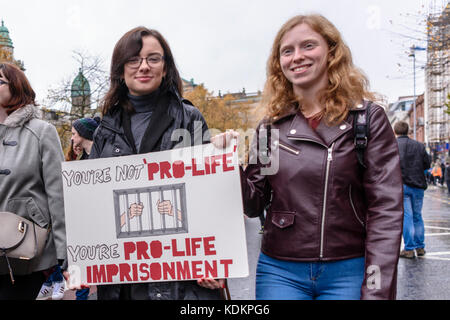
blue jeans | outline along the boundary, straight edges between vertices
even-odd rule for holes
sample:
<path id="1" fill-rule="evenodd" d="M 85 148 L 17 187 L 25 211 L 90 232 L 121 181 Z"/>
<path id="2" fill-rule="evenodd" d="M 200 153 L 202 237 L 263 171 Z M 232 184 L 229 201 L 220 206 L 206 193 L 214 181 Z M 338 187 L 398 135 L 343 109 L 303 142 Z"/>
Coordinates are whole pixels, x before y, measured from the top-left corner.
<path id="1" fill-rule="evenodd" d="M 63 280 L 63 276 L 62 271 L 59 265 L 56 265 L 52 274 L 48 277 L 44 283 L 45 284 L 48 286 L 50 286 L 55 282 L 62 282 Z"/>
<path id="2" fill-rule="evenodd" d="M 261 253 L 258 262 L 256 274 L 256 300 L 359 300 L 361 296 L 361 289 L 364 276 L 364 257 L 328 262 L 298 262 L 278 260 Z"/>
<path id="3" fill-rule="evenodd" d="M 410 187 L 406 185 L 403 185 L 404 191 L 404 212 L 403 235 L 404 243 L 405 245 L 404 250 L 412 250 L 425 247 L 424 240 L 425 236 L 425 232 L 424 223 L 422 217 L 422 210 L 424 195 L 424 189 Z"/>

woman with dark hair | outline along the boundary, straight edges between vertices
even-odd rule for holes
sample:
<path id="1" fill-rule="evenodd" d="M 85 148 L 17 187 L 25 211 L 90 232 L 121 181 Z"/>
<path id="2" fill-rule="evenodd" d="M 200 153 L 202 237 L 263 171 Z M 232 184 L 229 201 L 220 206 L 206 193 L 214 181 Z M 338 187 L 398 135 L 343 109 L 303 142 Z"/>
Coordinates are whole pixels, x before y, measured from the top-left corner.
<path id="1" fill-rule="evenodd" d="M 333 24 L 321 15 L 300 15 L 292 18 L 283 25 L 276 36 L 267 65 L 267 78 L 263 99 L 267 115 L 257 129 L 249 164 L 241 174 L 241 181 L 245 213 L 252 218 L 258 216 L 267 208 L 261 252 L 256 273 L 256 299 L 396 299 L 397 266 L 402 233 L 403 207 L 402 181 L 397 143 L 393 131 L 382 107 L 373 103 L 374 95 L 368 91 L 368 79 L 353 64 L 350 50 Z M 218 148 L 238 135 L 233 131 L 212 138 Z M 358 118 L 358 130 L 361 122 L 368 125 L 368 134 L 356 141 L 354 125 Z M 366 143 L 362 160 L 356 149 L 356 142 Z M 260 143 L 267 131 L 271 133 L 269 143 Z M 366 116 L 367 121 L 359 121 L 358 113 Z M 268 174 L 269 167 L 278 169 Z M 267 151 L 272 162 L 267 162 Z"/>
<path id="2" fill-rule="evenodd" d="M 9 63 L 0 63 L 0 138 L 2 142 L 0 146 L 0 212 L 10 212 L 29 220 L 41 227 L 49 230 L 43 253 L 30 260 L 7 258 L 0 254 L 0 300 L 7 299 L 35 299 L 38 295 L 41 286 L 54 267 L 64 262 L 66 258 L 66 241 L 64 215 L 64 206 L 62 190 L 61 163 L 64 159 L 58 134 L 54 126 L 39 119 L 39 112 L 35 102 L 35 94 L 23 72 L 17 67 Z M 0 243 L 0 247 L 5 244 Z M 4 227 L 1 220 L 0 224 Z"/>
<path id="3" fill-rule="evenodd" d="M 169 46 L 159 31 L 138 27 L 126 33 L 117 43 L 112 56 L 110 88 L 102 103 L 103 118 L 94 135 L 94 141 L 89 159 L 112 157 L 168 150 L 178 147 L 186 147 L 209 142 L 208 127 L 201 113 L 189 101 L 182 99 L 182 83 Z M 224 280 L 202 279 L 197 281 L 152 283 L 121 285 L 98 286 L 98 296 L 99 300 L 120 299 L 220 299 L 220 289 Z"/>

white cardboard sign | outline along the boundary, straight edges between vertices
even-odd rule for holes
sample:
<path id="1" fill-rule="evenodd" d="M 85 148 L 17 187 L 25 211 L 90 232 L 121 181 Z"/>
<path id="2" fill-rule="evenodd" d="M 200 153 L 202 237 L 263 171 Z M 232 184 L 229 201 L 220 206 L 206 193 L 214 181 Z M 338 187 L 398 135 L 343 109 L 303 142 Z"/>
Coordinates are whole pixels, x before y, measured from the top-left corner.
<path id="1" fill-rule="evenodd" d="M 239 171 L 236 146 L 218 150 L 209 144 L 190 148 L 113 158 L 66 162 L 62 164 L 69 269 L 72 281 L 94 285 L 103 284 L 190 280 L 202 278 L 231 278 L 248 276 L 248 263 Z"/>

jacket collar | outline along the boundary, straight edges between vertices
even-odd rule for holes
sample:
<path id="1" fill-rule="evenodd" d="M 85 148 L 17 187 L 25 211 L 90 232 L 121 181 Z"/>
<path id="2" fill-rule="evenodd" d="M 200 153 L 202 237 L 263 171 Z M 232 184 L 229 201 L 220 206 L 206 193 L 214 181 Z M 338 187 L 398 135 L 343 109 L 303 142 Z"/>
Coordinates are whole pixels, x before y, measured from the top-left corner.
<path id="1" fill-rule="evenodd" d="M 158 142 L 165 131 L 170 125 L 174 119 L 173 113 L 173 109 L 182 106 L 182 98 L 174 91 L 170 91 L 160 95 L 158 99 L 157 106 L 152 114 L 151 119 L 142 139 L 140 150 L 134 150 L 139 153 L 155 151 L 154 148 L 157 147 Z M 108 114 L 103 117 L 101 124 L 108 129 L 124 135 L 126 136 L 128 140 L 132 139 L 130 124 L 125 122 L 130 121 L 129 116 L 124 114 L 124 110 L 120 105 L 116 105 Z M 135 145 L 129 142 L 130 146 Z"/>
<path id="2" fill-rule="evenodd" d="M 299 140 L 303 140 L 310 141 L 330 147 L 332 143 L 336 140 L 341 136 L 351 130 L 352 128 L 351 124 L 345 121 L 337 125 L 331 126 L 326 125 L 324 121 L 321 121 L 318 126 L 315 130 L 310 127 L 306 119 L 301 112 L 297 112 L 288 129 L 287 134 L 288 139 Z"/>
<path id="3" fill-rule="evenodd" d="M 40 117 L 39 109 L 36 106 L 32 105 L 27 105 L 17 110 L 16 110 L 7 117 L 3 124 L 4 125 L 8 127 L 20 127 L 34 118 L 39 119 Z"/>
<path id="4" fill-rule="evenodd" d="M 277 119 L 275 123 L 286 117 L 293 117 L 286 135 L 288 139 L 301 140 L 305 140 L 315 142 L 330 147 L 332 143 L 338 139 L 338 138 L 352 129 L 352 125 L 349 118 L 337 125 L 331 126 L 326 125 L 324 121 L 321 121 L 316 130 L 312 129 L 309 125 L 306 119 L 300 111 L 293 111 L 296 109 L 293 107 L 291 112 Z M 368 102 L 365 100 L 350 109 L 350 111 L 365 111 L 367 106 Z"/>

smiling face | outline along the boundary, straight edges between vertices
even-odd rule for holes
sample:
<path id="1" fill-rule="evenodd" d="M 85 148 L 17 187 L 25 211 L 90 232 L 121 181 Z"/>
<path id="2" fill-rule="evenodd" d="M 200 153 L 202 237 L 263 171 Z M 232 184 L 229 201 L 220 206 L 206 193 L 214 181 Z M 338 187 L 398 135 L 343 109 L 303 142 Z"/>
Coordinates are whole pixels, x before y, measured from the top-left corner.
<path id="1" fill-rule="evenodd" d="M 326 87 L 328 83 L 327 64 L 329 47 L 324 38 L 305 23 L 301 23 L 290 30 L 282 37 L 280 44 L 280 65 L 283 73 L 287 80 L 292 83 L 294 92 L 297 96 L 303 94 L 307 91 L 315 92 Z"/>
<path id="2" fill-rule="evenodd" d="M 9 86 L 9 82 L 4 75 L 2 70 L 0 70 L 0 107 L 3 107 L 1 108 L 8 106 L 8 105 L 11 100 L 11 94 Z"/>
<path id="3" fill-rule="evenodd" d="M 152 36 L 144 36 L 142 39 L 142 48 L 139 53 L 139 57 L 144 58 L 138 68 L 132 68 L 126 63 L 124 67 L 124 81 L 129 90 L 130 94 L 137 96 L 149 94 L 158 89 L 161 84 L 162 80 L 166 73 L 164 65 L 164 59 L 155 65 L 149 65 L 145 58 L 153 54 L 158 54 L 164 57 L 164 51 L 158 40 Z"/>

